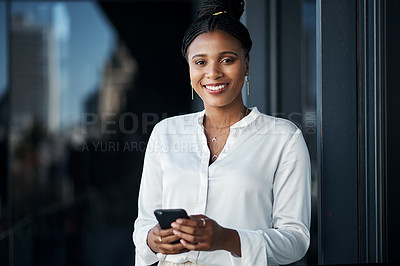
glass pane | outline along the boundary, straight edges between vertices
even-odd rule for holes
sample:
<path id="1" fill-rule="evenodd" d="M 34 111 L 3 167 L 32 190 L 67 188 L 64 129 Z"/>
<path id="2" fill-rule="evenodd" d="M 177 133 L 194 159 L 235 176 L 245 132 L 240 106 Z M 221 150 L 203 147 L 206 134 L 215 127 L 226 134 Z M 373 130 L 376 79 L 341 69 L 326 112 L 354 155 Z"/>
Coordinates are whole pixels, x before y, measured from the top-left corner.
<path id="1" fill-rule="evenodd" d="M 7 82 L 8 78 L 7 65 L 8 60 L 7 51 L 7 25 L 6 6 L 6 2 L 2 1 L 0 1 L 0 59 L 1 57 L 0 64 L 0 97 L 1 95 L 2 97 L 6 90 Z"/>
<path id="2" fill-rule="evenodd" d="M 303 98 L 303 119 L 302 117 L 303 132 L 310 154 L 312 170 L 312 206 L 311 237 L 310 246 L 303 262 L 307 265 L 316 265 L 318 262 L 318 240 L 317 219 L 317 137 L 316 120 L 317 122 L 316 107 L 316 24 L 316 0 L 303 0 L 302 5 L 302 91 L 304 95 Z"/>
<path id="3" fill-rule="evenodd" d="M 6 229 L 7 207 L 7 185 L 8 145 L 8 113 L 9 104 L 8 81 L 8 56 L 7 51 L 8 47 L 7 42 L 7 5 L 5 1 L 0 1 L 0 242 L 2 237 L 2 232 Z M 2 245 L 0 249 L 0 255 L 3 250 L 3 246 Z M 0 265 L 2 262 L 0 259 Z"/>
<path id="4" fill-rule="evenodd" d="M 0 134 L 4 128 L 10 129 L 1 142 L 8 137 L 10 150 L 0 154 L 6 159 L 1 161 L 10 172 L 1 178 L 3 195 L 9 195 L 9 213 L 0 214 L 4 225 L 0 240 L 0 264 L 35 265 L 133 265 L 132 225 L 137 213 L 137 196 L 144 152 L 152 127 L 162 118 L 190 111 L 190 89 L 186 62 L 180 54 L 181 39 L 191 17 L 191 6 L 185 3 L 173 2 L 154 3 L 78 1 L 13 1 L 9 3 L 9 16 L 5 16 L 4 3 L 0 5 L 0 57 L 9 58 L 10 64 L 1 62 L 0 96 L 4 96 L 6 83 L 2 79 L 10 73 L 9 110 L 3 111 L 4 104 L 0 105 L 3 114 L 11 119 L 0 124 Z M 158 20 L 149 20 L 149 16 L 159 18 L 162 22 L 162 28 Z M 9 38 L 2 38 L 8 30 Z"/>
<path id="5" fill-rule="evenodd" d="M 12 156 L 11 185 L 13 220 L 18 220 L 34 210 L 55 202 L 61 202 L 68 199 L 74 195 L 73 181 L 67 175 L 53 176 L 60 172 L 66 172 L 67 151 L 65 146 L 71 141 L 79 141 L 76 135 L 79 130 L 81 115 L 84 111 L 84 102 L 101 84 L 101 69 L 112 52 L 115 36 L 112 28 L 102 16 L 101 12 L 93 3 L 79 2 L 75 3 L 21 2 L 13 2 L 11 8 L 11 81 L 11 150 Z M 93 34 L 88 37 L 87 32 Z M 42 197 L 37 197 L 38 192 Z"/>

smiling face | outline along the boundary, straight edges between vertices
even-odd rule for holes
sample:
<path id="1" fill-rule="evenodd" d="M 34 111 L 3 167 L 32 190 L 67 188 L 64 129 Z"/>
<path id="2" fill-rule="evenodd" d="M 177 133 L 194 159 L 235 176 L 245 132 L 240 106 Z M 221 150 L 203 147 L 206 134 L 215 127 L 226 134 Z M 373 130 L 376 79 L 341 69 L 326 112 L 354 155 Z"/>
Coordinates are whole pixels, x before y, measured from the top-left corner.
<path id="1" fill-rule="evenodd" d="M 241 44 L 241 42 L 231 35 L 222 31 L 215 31 L 204 33 L 195 38 L 188 48 L 188 60 L 190 71 L 191 84 L 204 103 L 205 107 L 226 107 L 243 106 L 241 91 L 244 82 L 244 78 L 249 69 L 249 58 Z"/>

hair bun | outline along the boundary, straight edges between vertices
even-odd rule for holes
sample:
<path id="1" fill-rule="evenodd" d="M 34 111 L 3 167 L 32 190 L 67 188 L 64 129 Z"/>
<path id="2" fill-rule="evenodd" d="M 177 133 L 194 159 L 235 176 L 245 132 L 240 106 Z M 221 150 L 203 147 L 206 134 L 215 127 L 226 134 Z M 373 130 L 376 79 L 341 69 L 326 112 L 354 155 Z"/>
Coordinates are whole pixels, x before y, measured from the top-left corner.
<path id="1" fill-rule="evenodd" d="M 227 15 L 229 15 L 239 20 L 242 15 L 244 11 L 244 0 L 205 0 L 202 5 L 198 13 L 198 18 L 201 19 L 202 17 L 209 16 L 218 12 L 226 11 Z"/>

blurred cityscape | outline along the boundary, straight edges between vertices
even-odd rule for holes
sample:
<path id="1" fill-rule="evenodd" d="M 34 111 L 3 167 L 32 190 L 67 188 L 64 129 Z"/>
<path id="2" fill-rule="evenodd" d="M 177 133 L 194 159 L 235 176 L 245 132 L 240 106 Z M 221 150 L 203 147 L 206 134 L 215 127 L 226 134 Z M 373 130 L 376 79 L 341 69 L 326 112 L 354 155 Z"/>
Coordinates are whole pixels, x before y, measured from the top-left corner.
<path id="1" fill-rule="evenodd" d="M 1 68 L 0 109 L 0 189 L 1 194 L 0 211 L 0 265 L 133 265 L 134 251 L 131 235 L 137 210 L 137 195 L 144 151 L 152 126 L 162 118 L 160 109 L 172 115 L 189 110 L 189 104 L 175 109 L 149 105 L 142 111 L 138 85 L 144 92 L 142 97 L 161 89 L 138 83 L 139 68 L 144 75 L 148 71 L 132 54 L 132 49 L 120 35 L 120 31 L 130 27 L 130 23 L 116 29 L 111 18 L 121 12 L 105 11 L 107 4 L 80 1 L 76 2 L 0 2 L 0 33 L 2 37 L 0 45 Z M 180 42 L 183 26 L 180 31 L 170 38 L 174 45 Z M 149 4 L 135 7 L 130 15 L 149 8 Z M 184 65 L 183 61 L 171 64 L 181 69 Z M 173 23 L 188 23 L 189 16 Z M 154 11 L 159 13 L 165 9 L 165 5 Z M 173 56 L 179 57 L 179 50 Z M 170 105 L 177 105 L 172 99 Z"/>

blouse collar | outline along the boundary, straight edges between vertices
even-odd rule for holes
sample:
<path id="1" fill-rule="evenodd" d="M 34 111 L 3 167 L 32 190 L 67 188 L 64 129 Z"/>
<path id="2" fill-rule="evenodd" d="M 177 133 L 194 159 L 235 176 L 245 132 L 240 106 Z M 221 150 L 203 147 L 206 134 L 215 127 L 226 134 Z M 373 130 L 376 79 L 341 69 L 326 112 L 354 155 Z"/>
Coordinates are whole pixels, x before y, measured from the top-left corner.
<path id="1" fill-rule="evenodd" d="M 231 126 L 230 128 L 236 128 L 245 127 L 254 121 L 260 114 L 260 113 L 257 108 L 258 107 L 250 107 L 249 109 L 251 110 L 249 114 Z M 198 124 L 201 126 L 203 126 L 204 117 L 205 113 L 205 109 L 198 113 Z"/>

